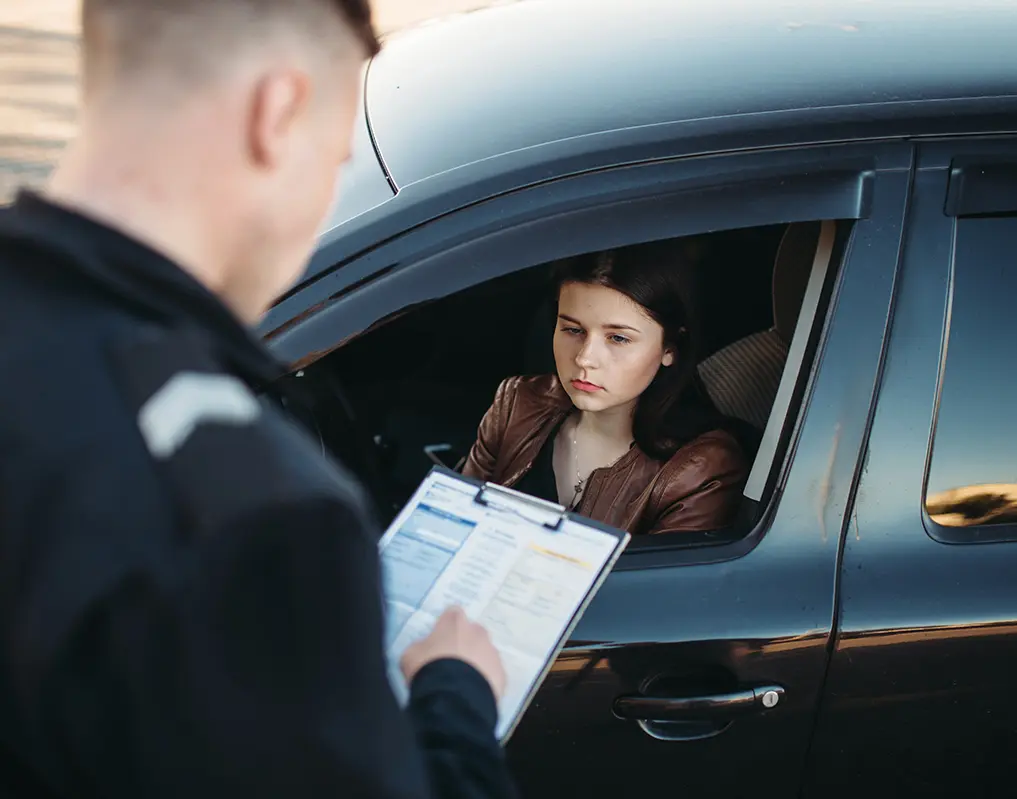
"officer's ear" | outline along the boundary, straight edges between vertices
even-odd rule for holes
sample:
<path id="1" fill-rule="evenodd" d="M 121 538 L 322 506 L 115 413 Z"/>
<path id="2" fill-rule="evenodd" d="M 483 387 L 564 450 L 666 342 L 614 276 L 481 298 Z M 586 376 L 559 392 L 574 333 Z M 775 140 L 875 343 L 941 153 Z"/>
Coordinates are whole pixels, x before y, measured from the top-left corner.
<path id="1" fill-rule="evenodd" d="M 289 67 L 264 72 L 254 83 L 251 90 L 248 112 L 247 136 L 249 155 L 252 163 L 256 168 L 272 171 L 286 160 L 292 148 L 298 146 L 297 137 L 293 135 L 306 116 L 312 98 L 312 80 L 307 73 L 297 68 Z"/>

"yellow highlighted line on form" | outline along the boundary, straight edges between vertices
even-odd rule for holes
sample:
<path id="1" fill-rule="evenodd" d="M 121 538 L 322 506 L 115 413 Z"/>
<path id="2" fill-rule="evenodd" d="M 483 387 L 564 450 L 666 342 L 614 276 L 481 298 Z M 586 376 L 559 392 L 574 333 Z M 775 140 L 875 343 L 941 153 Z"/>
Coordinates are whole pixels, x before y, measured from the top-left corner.
<path id="1" fill-rule="evenodd" d="M 535 551 L 545 555 L 563 560 L 577 565 L 586 569 L 591 568 L 589 563 L 567 555 L 540 546 L 535 544 L 531 544 L 530 548 Z"/>

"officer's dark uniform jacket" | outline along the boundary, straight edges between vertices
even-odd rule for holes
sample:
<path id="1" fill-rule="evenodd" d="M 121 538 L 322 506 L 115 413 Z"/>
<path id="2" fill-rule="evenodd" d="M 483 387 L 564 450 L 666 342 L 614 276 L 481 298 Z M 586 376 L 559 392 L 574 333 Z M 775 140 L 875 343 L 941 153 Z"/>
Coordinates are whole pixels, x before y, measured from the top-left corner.
<path id="1" fill-rule="evenodd" d="M 442 660 L 424 668 L 413 683 L 409 709 L 401 712 L 385 676 L 376 527 L 355 481 L 322 457 L 276 405 L 255 398 L 279 373 L 271 358 L 216 298 L 165 258 L 113 230 L 24 194 L 13 207 L 0 211 L 0 760 L 0 794 L 5 796 L 237 798 L 503 796 L 511 793 L 501 749 L 493 738 L 496 711 L 492 693 L 479 673 L 460 661 Z"/>

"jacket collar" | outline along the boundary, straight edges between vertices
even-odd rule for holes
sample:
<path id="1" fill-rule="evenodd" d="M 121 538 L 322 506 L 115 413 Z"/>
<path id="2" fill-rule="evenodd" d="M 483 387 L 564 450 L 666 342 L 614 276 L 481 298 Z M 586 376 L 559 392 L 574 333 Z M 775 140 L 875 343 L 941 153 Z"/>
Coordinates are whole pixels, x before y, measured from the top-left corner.
<path id="1" fill-rule="evenodd" d="M 130 306 L 135 312 L 171 326 L 197 327 L 206 333 L 221 358 L 254 387 L 263 389 L 283 374 L 284 369 L 245 325 L 218 298 L 178 265 L 157 251 L 113 228 L 76 211 L 55 204 L 30 191 L 22 191 L 9 211 L 13 232 L 46 250 L 60 254 L 59 265 L 74 270 Z"/>
<path id="2" fill-rule="evenodd" d="M 538 395 L 541 401 L 546 404 L 548 410 L 553 411 L 560 412 L 566 415 L 574 409 L 572 402 L 556 375 L 550 375 L 546 385 L 541 387 L 543 390 Z"/>

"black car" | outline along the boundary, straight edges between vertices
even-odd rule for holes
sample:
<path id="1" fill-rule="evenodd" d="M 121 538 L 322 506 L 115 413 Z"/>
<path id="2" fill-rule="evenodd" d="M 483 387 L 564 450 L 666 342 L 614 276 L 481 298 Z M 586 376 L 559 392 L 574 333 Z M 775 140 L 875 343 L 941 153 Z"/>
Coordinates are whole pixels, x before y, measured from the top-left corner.
<path id="1" fill-rule="evenodd" d="M 636 538 L 588 611 L 508 747 L 526 797 L 1000 795 L 1013 790 L 1017 737 L 1017 482 L 1017 7 L 1012 3 L 832 3 L 531 0 L 458 17 L 395 37 L 369 67 L 356 158 L 345 172 L 340 200 L 304 280 L 269 311 L 261 331 L 291 369 L 299 416 L 369 485 L 383 519 L 391 518 L 436 459 L 452 462 L 468 448 L 499 381 L 509 375 L 550 371 L 553 300 L 546 281 L 551 263 L 572 255 L 649 242 L 693 270 L 707 348 L 699 371 L 717 406 L 757 427 L 760 439 L 737 524 L 708 534 Z"/>

